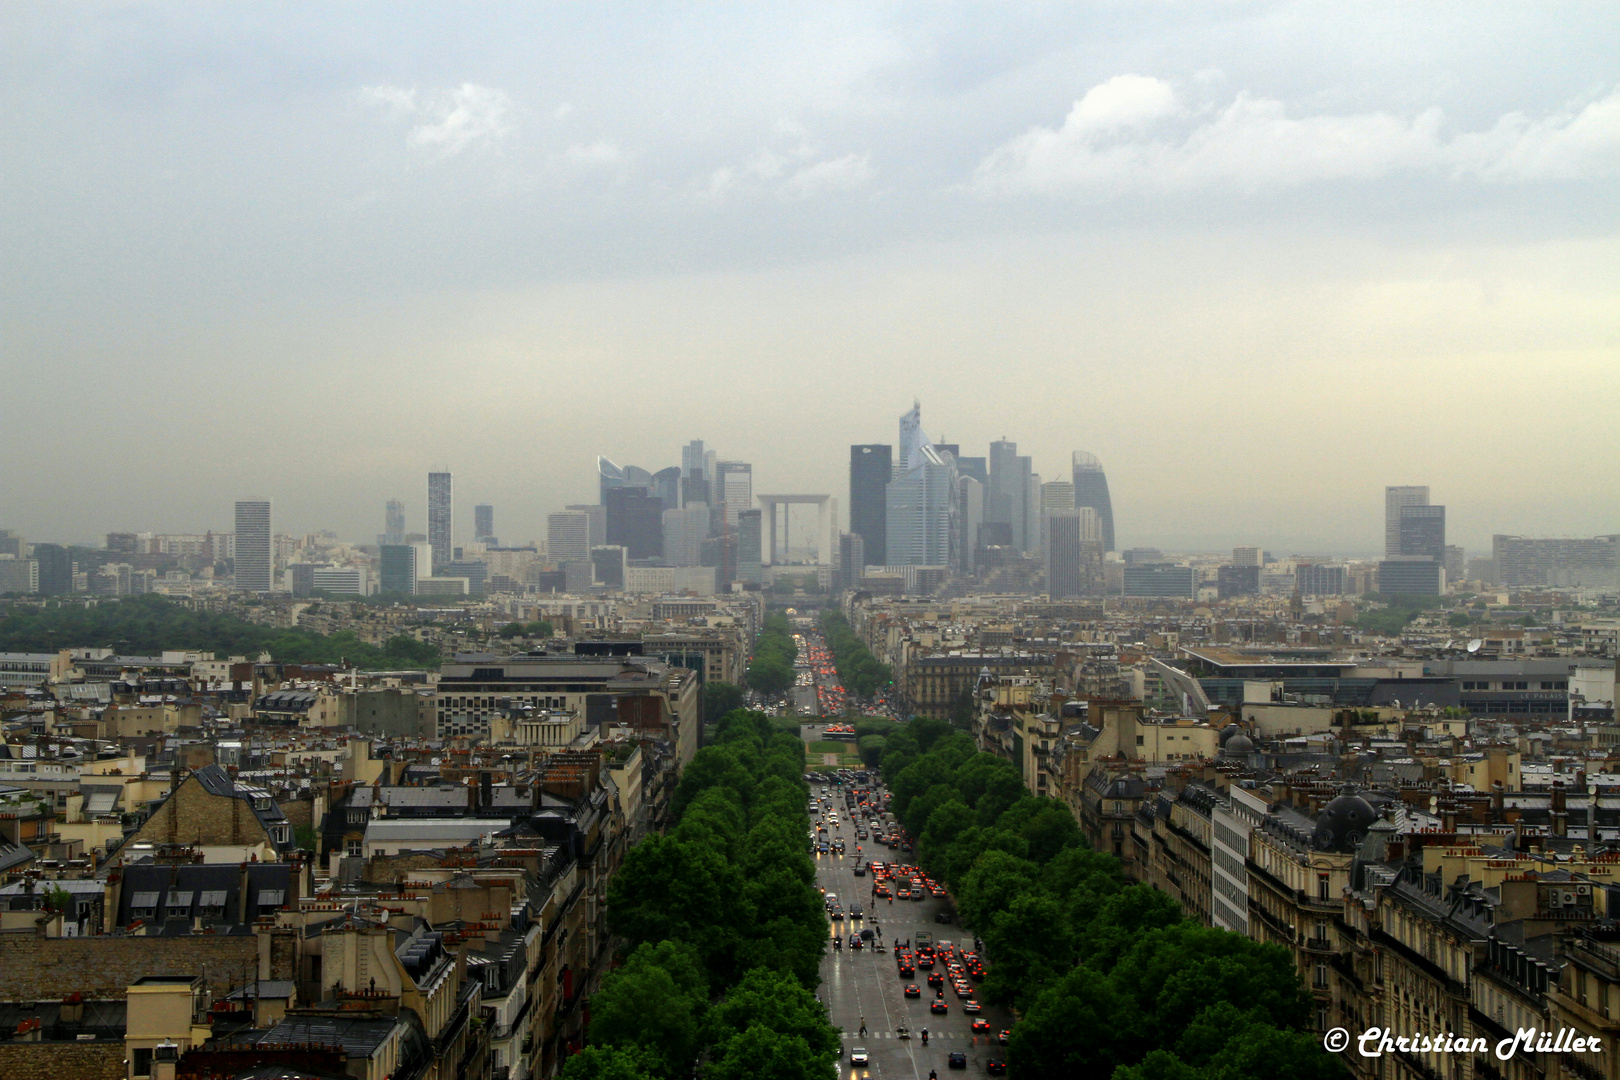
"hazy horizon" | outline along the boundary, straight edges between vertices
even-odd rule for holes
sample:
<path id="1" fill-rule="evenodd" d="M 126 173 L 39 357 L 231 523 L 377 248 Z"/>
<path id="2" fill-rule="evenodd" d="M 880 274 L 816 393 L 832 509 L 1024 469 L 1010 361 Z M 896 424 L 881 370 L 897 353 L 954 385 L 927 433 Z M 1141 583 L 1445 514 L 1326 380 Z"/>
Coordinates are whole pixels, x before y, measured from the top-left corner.
<path id="1" fill-rule="evenodd" d="M 0 182 L 6 463 L 0 474 L 0 523 L 36 541 L 99 542 L 107 531 L 228 531 L 236 498 L 274 498 L 277 530 L 373 541 L 391 497 L 421 532 L 429 466 L 455 473 L 457 540 L 471 540 L 473 504 L 492 502 L 503 543 L 543 538 L 546 513 L 596 498 L 594 456 L 653 469 L 677 463 L 688 439 L 754 465 L 755 492 L 827 492 L 848 524 L 848 445 L 895 441 L 898 416 L 920 398 L 926 434 L 979 455 L 993 438 L 1014 439 L 1045 480 L 1067 479 L 1073 449 L 1096 453 L 1108 474 L 1121 547 L 1378 555 L 1386 484 L 1426 484 L 1447 511 L 1448 540 L 1481 554 L 1494 533 L 1583 536 L 1620 531 L 1620 74 L 1620 7 L 1231 4 L 1061 7 L 872 5 L 511 9 L 503 6 L 12 6 L 1 19 L 0 131 L 10 151 Z"/>

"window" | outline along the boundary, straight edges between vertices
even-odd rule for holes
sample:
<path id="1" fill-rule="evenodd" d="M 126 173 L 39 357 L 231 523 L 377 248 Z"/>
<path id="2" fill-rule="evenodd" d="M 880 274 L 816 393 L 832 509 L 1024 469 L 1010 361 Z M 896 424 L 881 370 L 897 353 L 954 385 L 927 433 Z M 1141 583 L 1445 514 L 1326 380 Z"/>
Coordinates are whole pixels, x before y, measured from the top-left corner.
<path id="1" fill-rule="evenodd" d="M 1318 900 L 1322 901 L 1326 901 L 1330 900 L 1330 876 L 1324 872 L 1317 875 L 1318 895 Z"/>
<path id="2" fill-rule="evenodd" d="M 148 1076 L 151 1072 L 151 1063 L 153 1052 L 152 1048 L 135 1048 L 132 1053 L 132 1072 L 134 1076 Z"/>
<path id="3" fill-rule="evenodd" d="M 1136 745 L 1141 746 L 1145 744 L 1145 737 L 1142 735 L 1136 735 Z"/>

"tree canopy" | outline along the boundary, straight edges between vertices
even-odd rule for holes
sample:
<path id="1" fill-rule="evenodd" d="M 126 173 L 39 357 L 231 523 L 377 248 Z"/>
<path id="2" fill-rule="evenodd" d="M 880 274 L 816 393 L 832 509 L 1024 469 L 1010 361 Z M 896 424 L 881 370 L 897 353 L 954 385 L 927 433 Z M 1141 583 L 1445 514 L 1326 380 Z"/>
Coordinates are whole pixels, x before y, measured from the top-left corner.
<path id="1" fill-rule="evenodd" d="M 840 680 L 845 688 L 863 697 L 872 697 L 878 690 L 892 683 L 893 673 L 890 667 L 879 662 L 852 629 L 842 613 L 834 609 L 825 609 L 821 617 L 821 627 L 834 661 Z"/>
<path id="2" fill-rule="evenodd" d="M 1309 1030 L 1311 1002 L 1286 949 L 1190 922 L 1171 898 L 1147 885 L 1126 883 L 1116 857 L 1090 850 L 1066 806 L 1028 794 L 1013 762 L 978 752 L 972 740 L 943 721 L 918 720 L 887 736 L 881 769 L 892 794 L 891 809 L 917 840 L 917 859 L 929 874 L 946 882 L 956 899 L 961 921 L 982 939 L 990 961 L 982 990 L 987 1000 L 1009 1004 L 1022 1014 L 1008 1045 L 1009 1064 L 1020 1076 L 1111 1076 L 1115 1080 L 1221 1080 L 1343 1077 L 1344 1069 Z"/>
<path id="3" fill-rule="evenodd" d="M 61 601 L 41 607 L 14 607 L 0 618 L 0 652 L 51 652 L 70 647 L 110 647 L 123 654 L 156 655 L 165 650 L 182 649 L 255 657 L 263 651 L 278 661 L 309 664 L 345 664 L 367 669 L 436 667 L 440 659 L 437 648 L 404 634 L 391 637 L 380 647 L 364 641 L 348 630 L 325 636 L 303 628 L 271 628 L 224 613 L 196 610 L 154 593 L 92 603 Z"/>
<path id="4" fill-rule="evenodd" d="M 778 612 L 766 617 L 762 631 L 756 642 L 753 657 L 747 672 L 747 680 L 751 688 L 764 694 L 782 694 L 794 685 L 795 675 L 793 667 L 798 652 L 791 629 L 785 616 Z"/>
<path id="5" fill-rule="evenodd" d="M 627 959 L 593 1000 L 592 1040 L 606 1048 L 639 1052 L 648 1076 L 663 1080 L 690 1077 L 695 1057 L 707 1055 L 706 1076 L 735 1077 L 767 1075 L 816 1080 L 835 1080 L 840 1041 L 813 993 L 830 930 L 805 842 L 809 831 L 804 744 L 796 736 L 779 730 L 761 713 L 737 709 L 720 718 L 715 743 L 700 749 L 685 770 L 670 804 L 677 823 L 667 834 L 650 836 L 631 850 L 608 886 L 609 927 L 625 944 Z"/>

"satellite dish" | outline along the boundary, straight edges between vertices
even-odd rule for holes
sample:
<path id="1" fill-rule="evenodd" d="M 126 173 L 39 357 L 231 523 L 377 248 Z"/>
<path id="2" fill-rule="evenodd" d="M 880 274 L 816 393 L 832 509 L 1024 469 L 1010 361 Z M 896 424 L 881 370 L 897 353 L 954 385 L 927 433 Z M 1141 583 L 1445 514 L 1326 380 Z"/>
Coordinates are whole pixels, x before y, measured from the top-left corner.
<path id="1" fill-rule="evenodd" d="M 1454 643 L 1452 639 L 1448 639 L 1441 648 L 1444 650 L 1450 650 L 1453 646 Z"/>
<path id="2" fill-rule="evenodd" d="M 1483 640 L 1478 638 L 1470 640 L 1466 648 L 1468 653 L 1477 653 L 1483 644 Z"/>

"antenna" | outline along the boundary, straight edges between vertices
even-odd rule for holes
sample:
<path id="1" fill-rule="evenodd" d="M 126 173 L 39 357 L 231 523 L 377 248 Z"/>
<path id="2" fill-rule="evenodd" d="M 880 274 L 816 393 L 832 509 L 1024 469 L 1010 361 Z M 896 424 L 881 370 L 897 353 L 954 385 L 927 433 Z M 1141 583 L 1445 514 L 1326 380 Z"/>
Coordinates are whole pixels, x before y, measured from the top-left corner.
<path id="1" fill-rule="evenodd" d="M 1483 644 L 1483 639 L 1476 638 L 1469 641 L 1466 647 L 1468 653 L 1473 654 L 1479 651 Z"/>

